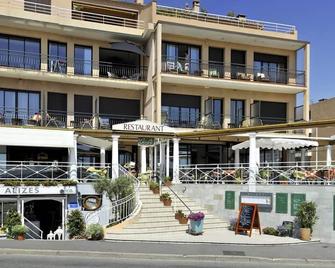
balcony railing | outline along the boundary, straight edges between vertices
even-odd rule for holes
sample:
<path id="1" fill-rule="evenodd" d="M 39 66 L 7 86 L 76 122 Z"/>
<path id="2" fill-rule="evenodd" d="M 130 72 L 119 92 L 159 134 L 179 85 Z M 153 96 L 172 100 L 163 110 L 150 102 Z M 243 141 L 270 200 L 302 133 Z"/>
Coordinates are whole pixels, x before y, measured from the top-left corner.
<path id="1" fill-rule="evenodd" d="M 298 86 L 305 86 L 305 71 L 292 71 L 285 69 L 263 69 L 258 67 L 236 64 L 226 64 L 222 62 L 206 62 L 198 60 L 191 60 L 184 58 L 174 58 L 163 56 L 162 59 L 162 73 L 168 73 L 189 76 L 202 77 L 216 79 L 232 79 L 244 81 L 264 83 L 270 83 L 287 85 Z"/>
<path id="2" fill-rule="evenodd" d="M 0 66 L 30 70 L 35 70 L 45 72 L 64 74 L 70 75 L 87 76 L 93 76 L 93 67 L 99 69 L 99 78 L 121 79 L 131 81 L 147 81 L 147 72 L 148 68 L 146 66 L 124 65 L 115 63 L 99 61 L 87 61 L 79 59 L 73 59 L 51 55 L 46 55 L 34 53 L 30 53 L 21 51 L 3 50 L 0 49 Z M 68 72 L 69 62 L 74 63 L 74 73 Z M 41 63 L 47 63 L 47 70 L 41 68 Z"/>
<path id="3" fill-rule="evenodd" d="M 105 129 L 110 130 L 114 124 L 124 123 L 137 120 L 140 116 L 125 115 L 117 114 L 104 114 L 82 113 L 77 112 L 73 113 L 69 113 L 65 111 L 57 111 L 53 110 L 43 111 L 36 111 L 36 109 L 26 110 L 28 109 L 18 109 L 6 107 L 0 107 L 0 126 L 21 126 L 57 128 L 65 128 L 88 129 Z"/>
<path id="4" fill-rule="evenodd" d="M 294 121 L 300 121 L 304 120 L 304 106 L 302 105 L 295 107 L 294 112 Z"/>
<path id="5" fill-rule="evenodd" d="M 177 8 L 159 5 L 156 12 L 158 16 L 159 15 L 178 18 L 186 19 L 225 25 L 233 26 L 241 28 L 252 29 L 262 31 L 283 33 L 290 34 L 295 34 L 296 30 L 296 27 L 292 25 L 282 24 L 263 21 L 246 19 L 247 18 L 240 18 L 236 17 L 213 14 L 201 12 L 195 12 L 191 10 Z"/>
<path id="6" fill-rule="evenodd" d="M 48 5 L 40 3 L 33 2 L 21 0 L 13 0 L 9 1 L 6 1 L 6 3 L 0 4 L 2 6 L 9 9 L 22 9 L 22 6 L 24 11 L 54 16 L 59 17 L 62 19 L 71 19 L 85 21 L 102 24 L 118 26 L 122 27 L 131 28 L 144 29 L 144 23 L 143 21 L 114 16 L 100 14 L 98 13 L 86 12 L 78 10 L 74 10 L 63 8 L 58 7 L 53 5 Z"/>

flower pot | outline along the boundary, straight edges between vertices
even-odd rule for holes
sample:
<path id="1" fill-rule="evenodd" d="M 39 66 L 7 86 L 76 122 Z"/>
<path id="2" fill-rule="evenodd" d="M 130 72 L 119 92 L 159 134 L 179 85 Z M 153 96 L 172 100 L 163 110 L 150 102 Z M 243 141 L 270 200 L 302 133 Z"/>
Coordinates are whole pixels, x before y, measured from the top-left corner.
<path id="1" fill-rule="evenodd" d="M 164 185 L 168 187 L 169 187 L 173 184 L 172 183 L 171 181 L 168 181 L 164 182 Z"/>
<path id="2" fill-rule="evenodd" d="M 180 215 L 181 214 L 176 213 L 175 215 L 175 219 L 179 220 L 181 218 Z"/>
<path id="3" fill-rule="evenodd" d="M 192 220 L 190 220 L 190 233 L 194 235 L 198 235 L 203 233 L 203 224 L 204 220 L 203 219 L 201 220 L 196 220 L 198 221 Z"/>
<path id="4" fill-rule="evenodd" d="M 163 202 L 164 206 L 171 206 L 172 202 L 172 200 L 170 199 L 164 199 Z"/>
<path id="5" fill-rule="evenodd" d="M 309 241 L 311 238 L 311 229 L 309 228 L 300 228 L 300 236 L 301 240 L 305 241 Z"/>
<path id="6" fill-rule="evenodd" d="M 156 188 L 152 189 L 152 190 L 154 194 L 159 194 L 160 193 L 160 189 L 159 188 Z"/>
<path id="7" fill-rule="evenodd" d="M 25 240 L 25 236 L 23 235 L 18 235 L 17 238 L 17 240 Z"/>
<path id="8" fill-rule="evenodd" d="M 188 218 L 186 217 L 180 217 L 179 219 L 179 223 L 182 224 L 187 224 L 188 222 Z"/>

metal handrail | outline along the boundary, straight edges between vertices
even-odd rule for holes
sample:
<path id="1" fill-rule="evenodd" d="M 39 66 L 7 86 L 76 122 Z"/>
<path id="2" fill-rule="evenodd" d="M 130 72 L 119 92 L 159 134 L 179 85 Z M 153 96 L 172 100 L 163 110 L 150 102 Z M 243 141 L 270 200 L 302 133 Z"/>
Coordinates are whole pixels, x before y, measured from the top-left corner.
<path id="1" fill-rule="evenodd" d="M 25 227 L 29 230 L 34 234 L 39 237 L 41 238 L 39 239 L 43 239 L 43 231 L 28 219 L 25 216 L 24 218 L 24 222 L 28 221 L 27 222 L 32 226 L 40 232 L 40 234 L 38 234 L 35 232 L 25 224 Z M 31 235 L 28 234 L 30 237 L 34 239 Z"/>
<path id="2" fill-rule="evenodd" d="M 294 34 L 296 30 L 296 27 L 292 25 L 278 23 L 247 19 L 221 15 L 202 12 L 195 12 L 191 10 L 187 9 L 176 8 L 167 6 L 158 5 L 156 10 L 157 15 L 162 15 L 195 20 L 209 22 L 219 24 L 225 24 L 242 28 L 249 28 L 257 30 L 275 32 L 290 34 Z"/>

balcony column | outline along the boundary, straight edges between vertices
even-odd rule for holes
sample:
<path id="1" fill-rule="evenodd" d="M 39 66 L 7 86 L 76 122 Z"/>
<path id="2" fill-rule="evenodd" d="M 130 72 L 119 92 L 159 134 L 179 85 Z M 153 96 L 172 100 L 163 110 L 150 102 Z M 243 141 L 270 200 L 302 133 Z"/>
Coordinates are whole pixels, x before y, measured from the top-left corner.
<path id="1" fill-rule="evenodd" d="M 92 49 L 93 49 L 93 61 L 92 65 L 93 67 L 92 72 L 92 76 L 95 77 L 99 77 L 99 45 L 97 45 L 95 44 Z"/>
<path id="2" fill-rule="evenodd" d="M 231 117 L 230 113 L 231 113 L 230 109 L 231 109 L 230 107 L 231 103 L 229 102 L 231 102 L 230 98 L 226 97 L 224 99 L 224 120 L 223 125 L 224 123 L 224 128 L 228 128 L 231 121 Z"/>
<path id="3" fill-rule="evenodd" d="M 48 41 L 47 37 L 42 37 L 41 40 L 41 71 L 47 72 L 48 70 Z"/>
<path id="4" fill-rule="evenodd" d="M 306 89 L 303 94 L 304 94 L 304 110 L 303 119 L 304 121 L 308 121 L 310 120 L 309 115 L 310 100 L 309 98 L 310 80 L 310 44 L 306 44 L 305 48 L 304 49 L 304 56 L 305 74 L 305 85 Z"/>
<path id="5" fill-rule="evenodd" d="M 169 138 L 166 142 L 166 168 L 165 166 L 166 170 L 166 177 L 169 177 L 170 175 L 170 170 L 169 172 L 170 166 L 170 145 Z"/>
<path id="6" fill-rule="evenodd" d="M 157 145 L 155 145 L 154 148 L 154 157 L 153 161 L 154 159 L 154 164 L 153 169 L 156 174 L 157 170 Z"/>
<path id="7" fill-rule="evenodd" d="M 238 167 L 240 164 L 240 151 L 241 150 L 237 149 L 235 151 L 234 163 L 235 161 L 235 167 Z"/>
<path id="8" fill-rule="evenodd" d="M 160 160 L 160 176 L 161 178 L 166 175 L 165 174 L 164 172 L 165 170 L 165 145 L 163 141 L 161 139 L 160 144 L 160 158 L 159 156 Z"/>
<path id="9" fill-rule="evenodd" d="M 106 163 L 106 149 L 104 148 L 100 148 L 100 165 L 101 167 L 105 167 Z"/>
<path id="10" fill-rule="evenodd" d="M 161 80 L 162 60 L 162 25 L 159 23 L 156 28 L 156 63 L 157 61 L 156 68 L 156 80 L 155 101 L 155 105 L 154 109 L 156 114 L 155 122 L 159 124 L 161 123 Z"/>
<path id="11" fill-rule="evenodd" d="M 73 127 L 71 123 L 72 122 L 74 122 L 74 93 L 67 92 L 67 112 L 66 119 L 65 117 L 67 127 Z"/>
<path id="12" fill-rule="evenodd" d="M 77 174 L 77 142 L 78 136 L 79 135 L 75 134 L 73 136 L 73 147 L 68 149 L 68 160 L 70 167 L 70 179 L 76 180 L 78 179 Z"/>
<path id="13" fill-rule="evenodd" d="M 142 145 L 140 147 L 141 155 L 140 153 L 141 159 L 140 172 L 141 174 L 146 173 L 147 168 L 146 161 L 146 147 Z"/>
<path id="14" fill-rule="evenodd" d="M 224 74 L 225 78 L 226 78 L 230 79 L 231 77 L 231 48 L 229 47 L 225 47 L 224 52 L 224 62 L 225 70 L 224 68 L 225 76 Z"/>
<path id="15" fill-rule="evenodd" d="M 119 137 L 121 136 L 117 135 L 112 135 L 112 179 L 115 179 L 119 177 Z"/>
<path id="16" fill-rule="evenodd" d="M 326 150 L 326 166 L 329 167 L 332 165 L 332 145 L 327 145 Z"/>
<path id="17" fill-rule="evenodd" d="M 176 184 L 180 183 L 179 178 L 179 143 L 180 139 L 178 138 L 173 138 L 173 183 Z"/>
<path id="18" fill-rule="evenodd" d="M 70 41 L 68 41 L 67 44 L 67 74 L 70 75 L 74 75 L 74 44 L 75 46 L 74 42 Z"/>
<path id="19" fill-rule="evenodd" d="M 205 41 L 202 46 L 201 55 L 201 62 L 202 62 L 199 70 L 203 72 L 203 76 L 207 77 L 209 74 L 209 65 L 208 67 L 209 61 L 209 48 L 208 43 L 205 39 Z"/>
<path id="20" fill-rule="evenodd" d="M 248 179 L 249 192 L 256 192 L 256 184 L 257 164 L 257 152 L 256 137 L 256 133 L 250 133 L 249 136 L 249 181 Z"/>
<path id="21" fill-rule="evenodd" d="M 149 166 L 151 171 L 153 171 L 154 164 L 153 161 L 154 163 L 153 154 L 154 152 L 153 147 L 149 147 Z"/>
<path id="22" fill-rule="evenodd" d="M 246 73 L 251 76 L 251 80 L 255 79 L 254 78 L 253 70 L 254 60 L 254 51 L 249 49 L 246 52 Z"/>

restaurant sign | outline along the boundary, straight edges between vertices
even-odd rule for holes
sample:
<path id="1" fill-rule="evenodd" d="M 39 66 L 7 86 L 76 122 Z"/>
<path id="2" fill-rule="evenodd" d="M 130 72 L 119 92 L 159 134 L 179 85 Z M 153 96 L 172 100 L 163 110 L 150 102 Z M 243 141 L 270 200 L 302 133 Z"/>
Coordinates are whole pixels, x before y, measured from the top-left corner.
<path id="1" fill-rule="evenodd" d="M 58 185 L 60 186 L 6 186 L 0 187 L 0 195 L 50 195 L 69 194 L 76 194 L 76 186 L 64 186 Z"/>
<path id="2" fill-rule="evenodd" d="M 112 126 L 112 130 L 128 131 L 141 132 L 160 133 L 164 133 L 168 132 L 169 133 L 174 133 L 173 129 L 167 126 L 154 123 L 150 121 L 146 120 L 139 120 L 135 121 L 126 123 L 118 124 Z"/>

